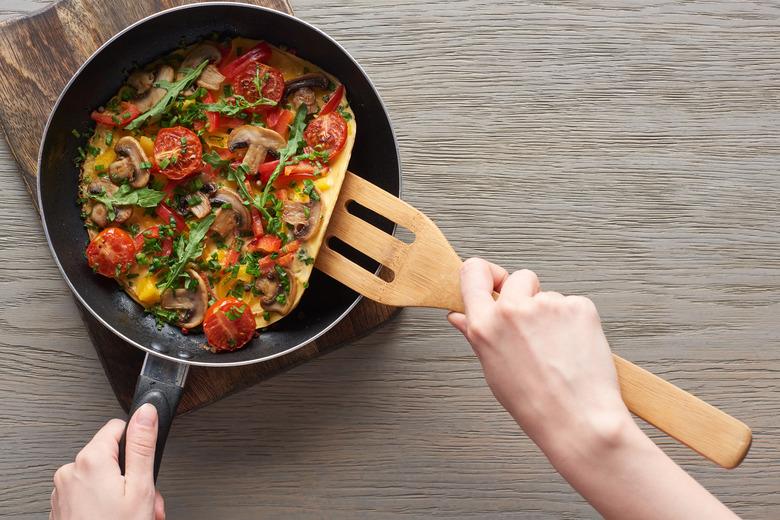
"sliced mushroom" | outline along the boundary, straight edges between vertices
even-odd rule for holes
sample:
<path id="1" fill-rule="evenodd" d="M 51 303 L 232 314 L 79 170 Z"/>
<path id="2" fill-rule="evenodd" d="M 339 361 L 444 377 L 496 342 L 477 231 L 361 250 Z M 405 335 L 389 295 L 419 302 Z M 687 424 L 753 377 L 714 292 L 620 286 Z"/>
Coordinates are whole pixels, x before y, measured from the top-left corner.
<path id="1" fill-rule="evenodd" d="M 155 74 L 150 71 L 139 70 L 131 74 L 126 82 L 135 90 L 137 95 L 141 95 L 147 92 L 153 85 L 155 78 Z"/>
<path id="2" fill-rule="evenodd" d="M 305 203 L 290 201 L 285 202 L 283 210 L 283 220 L 292 228 L 295 238 L 299 240 L 307 240 L 315 233 L 318 228 L 320 223 L 321 207 L 321 201 L 318 199 Z"/>
<path id="3" fill-rule="evenodd" d="M 306 105 L 308 113 L 314 113 L 318 111 L 318 107 L 315 93 L 311 88 L 303 87 L 295 91 L 290 98 L 290 102 L 296 110 L 302 105 Z"/>
<path id="4" fill-rule="evenodd" d="M 199 197 L 200 200 L 197 204 L 189 206 L 189 209 L 193 214 L 196 218 L 201 219 L 208 215 L 211 211 L 211 205 L 207 195 L 199 191 L 193 195 Z"/>
<path id="5" fill-rule="evenodd" d="M 292 80 L 287 81 L 285 84 L 285 96 L 287 96 L 302 88 L 315 89 L 315 88 L 326 89 L 329 84 L 329 80 L 323 74 L 317 73 L 312 73 L 310 74 L 306 74 Z"/>
<path id="6" fill-rule="evenodd" d="M 194 269 L 187 269 L 186 272 L 191 278 L 197 282 L 197 286 L 192 290 L 188 290 L 187 288 L 169 289 L 164 292 L 161 299 L 161 306 L 166 309 L 177 311 L 178 316 L 177 325 L 184 328 L 194 328 L 202 323 L 208 302 L 208 293 L 206 285 L 202 277 Z"/>
<path id="7" fill-rule="evenodd" d="M 109 217 L 108 208 L 101 202 L 94 201 L 90 213 L 90 220 L 102 229 L 112 223 L 122 223 L 129 219 L 133 211 L 131 207 L 125 206 L 119 206 L 115 207 L 115 217 L 112 221 Z M 89 184 L 88 189 L 89 193 L 95 195 L 104 194 L 111 195 L 115 193 L 118 188 L 108 180 L 104 179 L 98 179 Z"/>
<path id="8" fill-rule="evenodd" d="M 176 77 L 178 81 L 185 76 L 188 69 L 194 69 L 207 60 L 211 63 L 218 62 L 221 58 L 221 53 L 215 46 L 207 43 L 195 45 L 187 55 L 179 68 Z M 219 89 L 225 78 L 214 65 L 209 64 L 204 69 L 196 81 L 197 86 L 205 88 L 209 90 L 215 90 Z"/>
<path id="9" fill-rule="evenodd" d="M 134 98 L 133 103 L 141 113 L 145 113 L 164 97 L 167 92 L 166 89 L 152 86 L 141 96 Z M 174 78 L 174 69 L 167 65 L 162 65 L 156 71 L 153 83 L 158 83 L 162 81 L 172 82 Z"/>
<path id="10" fill-rule="evenodd" d="M 129 181 L 131 186 L 135 188 L 141 188 L 147 185 L 150 175 L 148 167 L 150 163 L 143 149 L 138 141 L 134 138 L 130 136 L 126 136 L 119 139 L 113 149 L 120 158 L 109 166 L 109 175 L 112 181 L 118 183 Z"/>
<path id="11" fill-rule="evenodd" d="M 252 125 L 243 125 L 234 129 L 230 135 L 228 141 L 228 148 L 232 152 L 240 148 L 247 148 L 247 151 L 242 162 L 248 169 L 250 173 L 256 172 L 259 166 L 264 160 L 269 149 L 278 150 L 286 145 L 286 140 L 278 133 L 272 130 Z"/>
<path id="12" fill-rule="evenodd" d="M 261 305 L 265 311 L 287 314 L 291 309 L 296 295 L 296 280 L 288 269 L 283 269 L 284 275 L 283 277 L 275 268 L 262 275 L 255 280 L 255 291 L 259 293 Z M 289 291 L 285 292 L 284 287 L 286 284 L 289 288 Z M 287 283 L 285 284 L 283 278 L 286 278 Z"/>
<path id="13" fill-rule="evenodd" d="M 251 215 L 249 211 L 243 204 L 238 194 L 230 188 L 222 187 L 217 190 L 212 197 L 211 202 L 212 206 L 223 205 L 217 211 L 215 219 L 210 228 L 210 231 L 218 235 L 224 239 L 231 237 L 235 231 L 241 232 L 248 231 L 251 225 Z"/>

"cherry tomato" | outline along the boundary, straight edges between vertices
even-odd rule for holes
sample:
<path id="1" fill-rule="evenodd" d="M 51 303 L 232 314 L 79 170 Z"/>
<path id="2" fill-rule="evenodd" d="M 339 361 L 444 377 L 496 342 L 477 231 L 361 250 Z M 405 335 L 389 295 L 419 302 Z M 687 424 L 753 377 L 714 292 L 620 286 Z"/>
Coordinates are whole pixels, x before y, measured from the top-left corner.
<path id="1" fill-rule="evenodd" d="M 270 59 L 272 51 L 270 46 L 266 42 L 261 42 L 254 47 L 234 60 L 220 67 L 221 74 L 230 80 L 245 66 L 250 62 L 259 63 L 265 63 Z"/>
<path id="2" fill-rule="evenodd" d="M 160 130 L 154 143 L 153 153 L 155 162 L 162 174 L 171 179 L 176 180 L 181 179 L 191 174 L 202 166 L 202 147 L 199 137 L 192 131 L 184 127 L 178 126 Z"/>
<path id="3" fill-rule="evenodd" d="M 142 252 L 147 238 L 150 239 L 159 239 L 160 235 L 159 226 L 153 226 L 148 228 L 137 235 L 134 240 L 137 252 Z M 171 237 L 166 236 L 157 242 L 159 249 L 158 251 L 156 246 L 150 246 L 152 256 L 156 256 L 167 257 L 171 255 L 173 247 L 173 241 Z"/>
<path id="4" fill-rule="evenodd" d="M 121 102 L 118 112 L 102 111 L 104 112 L 93 111 L 91 114 L 91 118 L 98 123 L 110 127 L 123 127 L 140 115 L 140 112 L 134 104 L 127 102 Z"/>
<path id="5" fill-rule="evenodd" d="M 334 111 L 339 105 L 344 95 L 345 89 L 343 85 L 339 85 L 333 93 L 327 102 L 324 104 L 319 113 L 320 117 Z"/>
<path id="6" fill-rule="evenodd" d="M 335 156 L 343 148 L 346 141 L 347 133 L 347 124 L 344 118 L 337 112 L 333 112 L 317 117 L 308 124 L 304 132 L 304 137 L 308 145 L 320 151 L 327 151 L 331 157 Z"/>
<path id="7" fill-rule="evenodd" d="M 206 310 L 203 327 L 208 342 L 217 352 L 224 351 L 231 351 L 241 348 L 255 335 L 255 320 L 248 304 L 232 297 L 227 297 L 218 300 Z"/>
<path id="8" fill-rule="evenodd" d="M 126 272 L 135 261 L 136 248 L 132 237 L 125 231 L 116 227 L 108 227 L 96 236 L 87 247 L 86 254 L 89 266 L 102 275 L 113 278 L 119 273 Z"/>
<path id="9" fill-rule="evenodd" d="M 278 70 L 258 62 L 251 62 L 236 72 L 235 76 L 231 81 L 232 86 L 235 93 L 244 97 L 248 102 L 256 102 L 260 97 L 255 84 L 255 81 L 258 75 L 262 84 L 262 96 L 277 103 L 281 100 L 285 87 L 285 83 L 282 73 Z M 269 107 L 257 107 L 267 111 Z"/>

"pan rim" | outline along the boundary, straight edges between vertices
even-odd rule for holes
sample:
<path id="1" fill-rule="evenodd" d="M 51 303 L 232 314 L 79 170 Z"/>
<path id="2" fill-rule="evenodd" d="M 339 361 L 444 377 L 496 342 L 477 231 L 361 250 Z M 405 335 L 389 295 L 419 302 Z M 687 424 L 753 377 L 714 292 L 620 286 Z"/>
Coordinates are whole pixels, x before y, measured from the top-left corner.
<path id="1" fill-rule="evenodd" d="M 88 304 L 74 286 L 64 269 L 51 239 L 44 214 L 41 185 L 41 177 L 43 153 L 52 120 L 66 94 L 88 64 L 108 46 L 126 33 L 150 20 L 181 10 L 218 6 L 242 9 L 253 9 L 292 20 L 314 31 L 334 44 L 353 64 L 362 74 L 372 89 L 385 116 L 391 133 L 398 166 L 399 198 L 403 191 L 402 167 L 397 137 L 385 104 L 371 79 L 362 67 L 340 43 L 315 26 L 293 15 L 265 7 L 248 4 L 225 1 L 213 1 L 178 6 L 154 13 L 129 25 L 110 38 L 94 51 L 78 68 L 63 88 L 54 104 L 44 127 L 36 165 L 37 171 L 36 179 L 38 210 L 45 237 L 55 263 L 67 285 L 76 298 L 94 318 L 119 338 L 150 355 L 162 358 L 173 362 L 196 366 L 215 367 L 225 367 L 249 365 L 271 360 L 293 352 L 315 341 L 341 322 L 357 305 L 364 298 L 359 293 L 355 299 L 345 310 L 328 325 L 308 339 L 280 352 L 247 360 L 230 362 L 211 362 L 187 359 L 160 352 L 135 341 L 119 331 Z M 397 225 L 393 223 L 392 235 L 396 231 Z M 380 265 L 375 274 L 380 271 Z"/>

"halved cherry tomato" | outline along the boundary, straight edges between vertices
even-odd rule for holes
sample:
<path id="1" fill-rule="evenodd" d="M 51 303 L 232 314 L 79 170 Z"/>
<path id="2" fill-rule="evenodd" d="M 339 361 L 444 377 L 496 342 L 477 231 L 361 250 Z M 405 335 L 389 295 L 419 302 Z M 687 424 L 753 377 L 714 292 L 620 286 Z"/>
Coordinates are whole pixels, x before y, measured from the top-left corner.
<path id="1" fill-rule="evenodd" d="M 220 69 L 221 74 L 230 80 L 235 76 L 238 71 L 251 62 L 260 63 L 265 63 L 270 59 L 272 51 L 270 46 L 266 42 L 261 42 L 245 53 L 229 63 L 222 66 Z"/>
<path id="2" fill-rule="evenodd" d="M 339 105 L 344 95 L 345 89 L 343 85 L 339 85 L 333 93 L 329 99 L 321 109 L 318 116 L 322 116 L 334 111 Z"/>
<path id="3" fill-rule="evenodd" d="M 256 207 L 252 206 L 251 208 L 252 228 L 253 234 L 257 237 L 264 235 L 264 227 L 261 215 L 259 211 Z"/>
<path id="4" fill-rule="evenodd" d="M 204 112 L 207 118 L 207 122 L 206 127 L 209 132 L 216 132 L 220 124 L 220 114 L 216 112 Z M 215 100 L 211 92 L 207 92 L 206 96 L 204 96 L 203 101 L 205 103 L 210 104 L 214 103 Z"/>
<path id="5" fill-rule="evenodd" d="M 248 304 L 232 297 L 227 297 L 218 300 L 206 311 L 203 325 L 203 329 L 208 342 L 217 352 L 231 351 L 241 348 L 255 335 L 255 320 Z"/>
<path id="6" fill-rule="evenodd" d="M 255 252 L 259 252 L 266 255 L 279 251 L 282 245 L 281 240 L 278 236 L 266 234 L 262 236 L 256 237 L 249 241 L 245 247 L 250 251 Z"/>
<path id="7" fill-rule="evenodd" d="M 262 97 L 269 99 L 276 103 L 281 100 L 285 87 L 285 83 L 282 73 L 278 70 L 258 62 L 250 62 L 237 71 L 231 81 L 232 86 L 235 93 L 244 97 L 248 102 L 256 102 L 260 97 L 255 84 L 255 81 L 258 75 L 262 84 Z M 263 107 L 258 107 L 259 111 L 266 111 L 270 109 L 267 105 Z"/>
<path id="8" fill-rule="evenodd" d="M 344 118 L 337 112 L 333 112 L 317 117 L 308 124 L 304 132 L 304 137 L 308 145 L 316 150 L 328 152 L 330 157 L 335 156 L 343 148 L 346 141 L 347 133 L 347 124 Z"/>
<path id="9" fill-rule="evenodd" d="M 140 112 L 134 104 L 125 101 L 120 104 L 120 109 L 118 112 L 102 111 L 104 112 L 93 111 L 91 114 L 91 118 L 98 123 L 110 127 L 123 127 L 140 115 Z"/>
<path id="10" fill-rule="evenodd" d="M 187 229 L 187 227 L 183 217 L 176 212 L 163 202 L 161 202 L 155 209 L 155 213 L 162 219 L 164 223 L 169 224 L 173 220 L 176 227 L 177 231 L 182 232 Z"/>
<path id="11" fill-rule="evenodd" d="M 161 129 L 156 137 L 153 150 L 155 163 L 162 174 L 171 179 L 178 180 L 190 175 L 202 166 L 202 147 L 199 137 L 191 130 L 181 126 Z"/>
<path id="12" fill-rule="evenodd" d="M 125 231 L 116 227 L 108 227 L 101 232 L 91 241 L 86 250 L 86 256 L 90 267 L 100 274 L 112 278 L 119 274 L 126 272 L 135 261 L 136 248 L 132 237 Z"/>
<path id="13" fill-rule="evenodd" d="M 160 235 L 159 226 L 153 226 L 148 228 L 137 235 L 134 240 L 137 252 L 141 252 L 143 250 L 145 243 L 145 239 L 159 239 Z M 163 237 L 163 239 L 158 242 L 160 249 L 159 251 L 154 251 L 152 256 L 156 256 L 167 257 L 171 255 L 173 247 L 173 241 L 171 237 Z"/>

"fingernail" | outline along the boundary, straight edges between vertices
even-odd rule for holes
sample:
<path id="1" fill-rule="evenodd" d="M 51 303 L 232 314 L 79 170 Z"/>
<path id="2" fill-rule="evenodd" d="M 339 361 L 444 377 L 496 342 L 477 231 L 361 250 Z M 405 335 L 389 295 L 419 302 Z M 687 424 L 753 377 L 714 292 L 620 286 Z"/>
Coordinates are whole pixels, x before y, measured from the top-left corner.
<path id="1" fill-rule="evenodd" d="M 139 425 L 147 427 L 152 427 L 155 423 L 157 419 L 157 412 L 155 407 L 151 403 L 146 403 L 137 410 L 135 414 L 135 420 Z"/>

